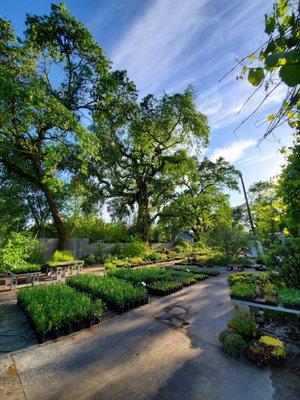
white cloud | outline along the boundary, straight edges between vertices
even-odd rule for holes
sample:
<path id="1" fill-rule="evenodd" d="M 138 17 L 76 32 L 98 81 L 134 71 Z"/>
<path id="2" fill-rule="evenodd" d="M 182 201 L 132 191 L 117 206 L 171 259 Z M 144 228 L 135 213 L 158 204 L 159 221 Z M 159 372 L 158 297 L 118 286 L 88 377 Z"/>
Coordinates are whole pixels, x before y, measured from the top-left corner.
<path id="1" fill-rule="evenodd" d="M 173 73 L 176 66 L 175 60 L 187 47 L 201 26 L 207 22 L 206 18 L 206 13 L 202 12 L 208 0 L 158 0 L 150 3 L 150 7 L 146 10 L 145 14 L 135 23 L 114 51 L 112 57 L 116 68 L 125 68 L 129 71 L 129 76 L 133 77 L 136 82 L 138 87 L 145 86 L 145 79 L 147 82 L 147 89 L 150 90 L 151 84 L 156 87 L 168 79 L 169 75 Z"/>
<path id="2" fill-rule="evenodd" d="M 256 140 L 250 139 L 246 140 L 242 140 L 234 142 L 225 147 L 216 148 L 212 153 L 210 157 L 211 161 L 215 161 L 220 157 L 222 157 L 227 161 L 232 163 L 238 161 L 242 157 L 246 150 L 256 144 Z"/>

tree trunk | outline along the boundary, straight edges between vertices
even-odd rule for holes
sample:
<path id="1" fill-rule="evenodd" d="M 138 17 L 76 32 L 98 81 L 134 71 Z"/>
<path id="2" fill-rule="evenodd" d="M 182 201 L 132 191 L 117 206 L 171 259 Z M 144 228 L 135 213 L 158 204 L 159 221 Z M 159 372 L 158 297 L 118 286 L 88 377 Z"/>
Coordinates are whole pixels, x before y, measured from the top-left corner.
<path id="1" fill-rule="evenodd" d="M 137 227 L 138 231 L 141 236 L 142 240 L 147 243 L 149 242 L 149 233 L 151 225 L 151 221 L 149 213 L 149 199 L 147 191 L 145 187 L 139 192 L 137 201 L 138 203 L 138 212 Z"/>
<path id="2" fill-rule="evenodd" d="M 66 247 L 66 234 L 65 230 L 60 214 L 57 204 L 56 200 L 52 192 L 48 187 L 47 185 L 43 184 L 42 186 L 42 190 L 47 200 L 52 217 L 55 225 L 58 237 L 58 249 L 63 251 Z"/>

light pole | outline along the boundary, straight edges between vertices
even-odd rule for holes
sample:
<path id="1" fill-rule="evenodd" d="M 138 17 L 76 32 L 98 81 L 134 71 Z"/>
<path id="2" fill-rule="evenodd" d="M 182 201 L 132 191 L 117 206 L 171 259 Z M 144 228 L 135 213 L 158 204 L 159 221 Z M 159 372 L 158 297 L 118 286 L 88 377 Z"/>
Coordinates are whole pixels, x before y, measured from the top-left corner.
<path id="1" fill-rule="evenodd" d="M 252 232 L 253 232 L 254 238 L 256 235 L 256 233 L 253 221 L 249 204 L 247 194 L 244 183 L 241 171 L 238 171 L 238 173 L 241 179 L 242 186 L 245 199 L 247 210 L 248 215 Z"/>

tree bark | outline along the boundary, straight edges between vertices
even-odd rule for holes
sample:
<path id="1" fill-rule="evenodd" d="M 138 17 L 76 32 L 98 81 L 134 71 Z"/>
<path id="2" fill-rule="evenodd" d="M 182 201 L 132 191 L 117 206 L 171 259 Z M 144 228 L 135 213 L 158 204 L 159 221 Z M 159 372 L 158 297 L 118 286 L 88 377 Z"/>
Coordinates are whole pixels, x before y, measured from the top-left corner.
<path id="1" fill-rule="evenodd" d="M 56 200 L 51 190 L 49 189 L 47 185 L 43 184 L 42 186 L 42 190 L 47 200 L 52 217 L 55 225 L 58 237 L 58 249 L 63 251 L 66 247 L 66 234 L 59 210 Z"/>
<path id="2" fill-rule="evenodd" d="M 143 242 L 148 243 L 149 243 L 149 233 L 151 225 L 151 220 L 149 212 L 149 197 L 147 191 L 147 189 L 145 185 L 143 185 L 138 194 L 137 198 L 138 208 L 138 212 L 137 227 L 138 231 L 141 236 Z"/>

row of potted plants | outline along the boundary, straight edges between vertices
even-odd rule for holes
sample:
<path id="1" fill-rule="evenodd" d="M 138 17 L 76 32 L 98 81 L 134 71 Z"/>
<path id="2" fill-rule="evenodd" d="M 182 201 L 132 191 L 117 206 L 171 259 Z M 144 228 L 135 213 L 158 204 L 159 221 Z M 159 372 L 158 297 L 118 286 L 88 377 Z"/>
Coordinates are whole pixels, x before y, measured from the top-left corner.
<path id="1" fill-rule="evenodd" d="M 105 269 L 108 270 L 114 269 L 120 267 L 124 267 L 129 268 L 139 266 L 143 266 L 143 265 L 159 263 L 163 261 L 173 261 L 182 259 L 184 256 L 179 254 L 173 255 L 168 255 L 163 253 L 153 252 L 143 258 L 141 257 L 135 257 L 123 259 L 117 259 L 119 258 L 111 259 L 107 260 L 104 264 Z"/>
<path id="2" fill-rule="evenodd" d="M 134 287 L 130 282 L 114 277 L 102 277 L 92 274 L 85 274 L 73 276 L 67 279 L 67 284 L 76 289 L 90 295 L 94 298 L 99 298 L 110 308 L 119 312 L 123 312 L 130 309 L 144 304 L 148 302 L 148 294 L 146 289 L 142 287 Z"/>
<path id="3" fill-rule="evenodd" d="M 190 265 L 183 264 L 179 264 L 174 267 L 174 269 L 179 270 L 190 272 L 196 274 L 202 274 L 210 276 L 217 276 L 221 273 L 218 271 L 213 269 L 201 267 Z"/>
<path id="4" fill-rule="evenodd" d="M 182 289 L 184 284 L 176 280 L 159 280 L 161 281 L 156 281 L 148 284 L 147 286 L 148 290 L 154 294 L 163 295 L 167 295 L 175 292 Z"/>
<path id="5" fill-rule="evenodd" d="M 221 332 L 219 336 L 219 340 L 225 351 L 234 357 L 238 357 L 243 354 L 247 355 L 250 360 L 256 363 L 260 366 L 280 365 L 285 361 L 286 351 L 284 343 L 276 338 L 268 336 L 261 336 L 256 324 L 255 318 L 247 311 L 243 309 L 237 309 L 227 325 L 227 329 Z"/>
<path id="6" fill-rule="evenodd" d="M 53 284 L 51 285 L 43 285 L 27 288 L 22 288 L 18 293 L 18 304 L 23 310 L 36 333 L 39 342 L 55 338 L 61 335 L 67 334 L 99 322 L 104 310 L 104 306 L 101 300 L 92 301 L 90 297 L 64 284 Z"/>
<path id="7" fill-rule="evenodd" d="M 269 273 L 264 273 L 255 275 L 250 273 L 238 273 L 232 275 L 227 278 L 228 283 L 230 287 L 230 297 L 234 299 L 253 301 L 253 302 L 276 306 L 280 300 L 285 308 L 300 309 L 300 290 L 296 289 L 281 289 L 276 286 Z"/>

